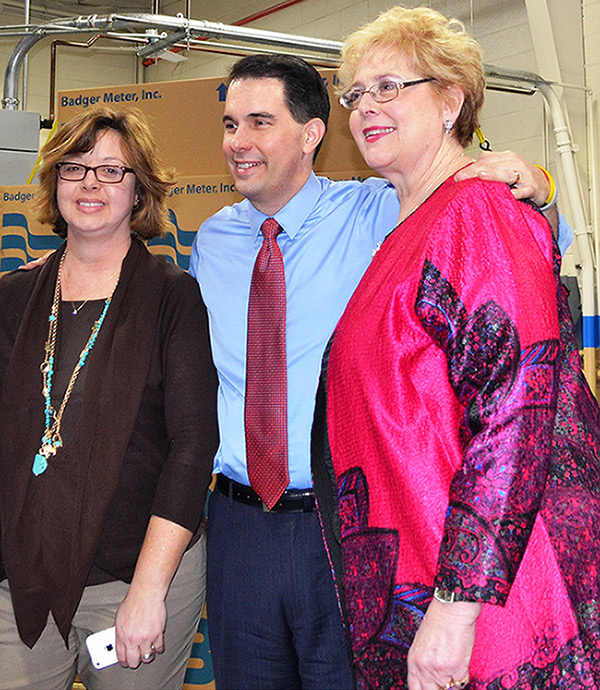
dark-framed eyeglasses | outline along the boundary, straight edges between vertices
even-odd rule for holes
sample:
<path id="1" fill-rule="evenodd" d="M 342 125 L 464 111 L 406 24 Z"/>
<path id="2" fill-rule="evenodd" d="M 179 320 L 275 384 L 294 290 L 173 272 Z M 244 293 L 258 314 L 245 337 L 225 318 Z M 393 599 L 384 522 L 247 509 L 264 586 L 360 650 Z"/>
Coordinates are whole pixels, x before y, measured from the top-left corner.
<path id="1" fill-rule="evenodd" d="M 357 109 L 361 100 L 365 93 L 369 93 L 373 100 L 379 103 L 387 102 L 396 98 L 402 89 L 415 85 L 428 82 L 435 81 L 433 77 L 405 81 L 397 79 L 385 79 L 378 82 L 368 89 L 360 87 L 354 87 L 345 92 L 340 96 L 339 101 L 342 106 L 349 110 L 353 110 Z"/>
<path id="2" fill-rule="evenodd" d="M 111 165 L 107 164 L 96 166 L 86 166 L 82 164 L 71 162 L 60 162 L 55 165 L 59 177 L 64 180 L 69 181 L 80 181 L 84 179 L 89 171 L 93 171 L 97 181 L 101 183 L 112 184 L 120 183 L 123 179 L 126 173 L 135 173 L 132 168 L 116 165 Z"/>

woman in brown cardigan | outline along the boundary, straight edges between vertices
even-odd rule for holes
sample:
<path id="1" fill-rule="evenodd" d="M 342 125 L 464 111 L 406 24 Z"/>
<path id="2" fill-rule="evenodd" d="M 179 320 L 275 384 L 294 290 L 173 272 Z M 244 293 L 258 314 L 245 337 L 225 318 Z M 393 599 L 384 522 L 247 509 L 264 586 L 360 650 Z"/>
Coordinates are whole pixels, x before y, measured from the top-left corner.
<path id="1" fill-rule="evenodd" d="M 162 234 L 166 224 L 166 198 L 172 181 L 154 158 L 155 142 L 137 114 L 95 110 L 70 121 L 44 148 L 38 197 L 42 217 L 66 241 L 44 266 L 7 275 L 0 282 L 0 513 L 2 556 L 0 563 L 0 688 L 70 688 L 77 671 L 87 688 L 180 688 L 204 597 L 204 544 L 201 522 L 217 439 L 216 379 L 211 360 L 206 313 L 195 281 L 179 269 L 148 252 L 142 241 Z M 91 664 L 84 643 L 86 635 L 115 625 L 118 664 L 99 671 Z"/>

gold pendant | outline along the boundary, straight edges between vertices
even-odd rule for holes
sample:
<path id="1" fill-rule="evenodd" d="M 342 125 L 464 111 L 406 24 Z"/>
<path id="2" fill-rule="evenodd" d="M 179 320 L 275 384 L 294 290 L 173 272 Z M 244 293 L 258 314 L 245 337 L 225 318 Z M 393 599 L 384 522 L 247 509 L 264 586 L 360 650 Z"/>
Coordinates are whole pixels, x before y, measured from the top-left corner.
<path id="1" fill-rule="evenodd" d="M 40 448 L 39 453 L 45 457 L 45 458 L 49 458 L 51 455 L 55 455 L 57 451 L 56 452 L 56 448 L 53 444 L 49 443 L 46 443 Z"/>

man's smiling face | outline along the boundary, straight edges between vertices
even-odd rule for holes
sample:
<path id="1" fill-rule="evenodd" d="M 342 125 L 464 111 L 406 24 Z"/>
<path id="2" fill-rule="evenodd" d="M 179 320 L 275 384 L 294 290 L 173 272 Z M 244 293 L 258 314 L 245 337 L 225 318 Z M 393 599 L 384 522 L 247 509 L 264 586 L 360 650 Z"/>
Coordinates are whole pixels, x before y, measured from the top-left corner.
<path id="1" fill-rule="evenodd" d="M 286 104 L 282 82 L 275 78 L 250 78 L 232 81 L 228 89 L 224 117 L 223 152 L 238 192 L 248 199 L 257 209 L 268 215 L 272 215 L 282 208 L 304 185 L 311 168 L 313 146 L 307 148 L 306 125 L 298 122 L 293 118 Z"/>

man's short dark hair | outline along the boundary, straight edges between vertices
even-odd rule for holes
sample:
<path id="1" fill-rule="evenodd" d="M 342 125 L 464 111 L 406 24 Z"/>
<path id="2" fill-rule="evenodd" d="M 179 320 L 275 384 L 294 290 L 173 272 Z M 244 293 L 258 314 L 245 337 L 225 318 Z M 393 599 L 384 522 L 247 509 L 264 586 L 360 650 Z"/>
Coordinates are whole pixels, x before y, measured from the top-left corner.
<path id="1" fill-rule="evenodd" d="M 320 118 L 327 128 L 330 110 L 330 104 L 329 97 L 322 78 L 314 67 L 299 57 L 281 54 L 266 55 L 262 54 L 246 56 L 234 64 L 229 73 L 229 83 L 235 80 L 250 79 L 275 78 L 282 82 L 286 104 L 292 116 L 298 123 L 303 124 L 314 118 Z M 314 151 L 313 161 L 321 146 L 322 140 Z"/>

